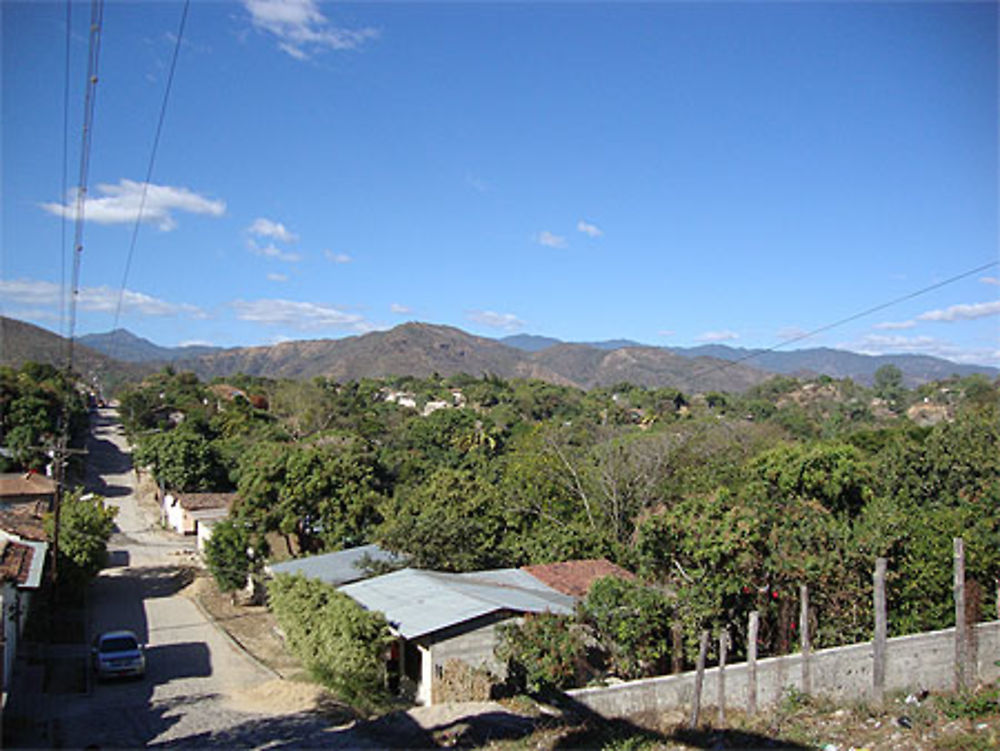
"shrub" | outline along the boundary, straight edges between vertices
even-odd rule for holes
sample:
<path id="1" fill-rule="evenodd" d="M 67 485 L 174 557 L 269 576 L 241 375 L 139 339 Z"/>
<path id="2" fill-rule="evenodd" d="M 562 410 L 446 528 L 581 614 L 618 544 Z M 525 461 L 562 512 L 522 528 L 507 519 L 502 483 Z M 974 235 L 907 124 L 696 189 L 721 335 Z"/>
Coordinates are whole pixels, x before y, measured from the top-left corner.
<path id="1" fill-rule="evenodd" d="M 507 665 L 509 678 L 516 688 L 536 693 L 567 688 L 575 684 L 584 660 L 584 645 L 578 631 L 572 628 L 570 618 L 549 613 L 527 615 L 521 623 L 506 624 L 500 627 L 500 641 L 496 650 L 497 657 Z"/>
<path id="2" fill-rule="evenodd" d="M 329 584 L 299 575 L 279 574 L 268 587 L 269 604 L 286 636 L 290 647 L 316 680 L 332 690 L 343 700 L 362 710 L 367 710 L 384 694 L 385 652 L 393 639 L 387 621 L 381 613 L 367 611 Z"/>

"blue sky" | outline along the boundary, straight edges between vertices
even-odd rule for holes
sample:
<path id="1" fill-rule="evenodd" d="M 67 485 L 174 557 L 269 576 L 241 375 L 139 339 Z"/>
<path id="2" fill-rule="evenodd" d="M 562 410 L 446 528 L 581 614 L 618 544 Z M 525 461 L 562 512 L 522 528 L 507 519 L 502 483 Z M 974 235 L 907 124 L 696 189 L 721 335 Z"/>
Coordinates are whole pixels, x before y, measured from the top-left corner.
<path id="1" fill-rule="evenodd" d="M 183 6 L 176 2 L 108 2 L 104 9 L 76 333 L 110 330 L 121 294 L 120 325 L 165 346 L 199 342 L 227 346 L 352 335 L 416 320 L 455 326 L 486 337 L 532 332 L 574 341 L 624 337 L 666 347 L 716 342 L 764 348 L 998 260 L 998 6 L 994 3 L 433 3 L 207 2 L 192 0 L 128 279 L 122 282 Z M 59 302 L 76 201 L 63 193 L 65 4 L 2 2 L 2 249 L 0 312 L 64 332 Z M 993 267 L 794 345 L 839 347 L 868 353 L 917 352 L 1000 366 L 1000 267 Z M 68 175 L 75 186 L 79 166 L 90 4 L 73 3 L 70 49 Z"/>

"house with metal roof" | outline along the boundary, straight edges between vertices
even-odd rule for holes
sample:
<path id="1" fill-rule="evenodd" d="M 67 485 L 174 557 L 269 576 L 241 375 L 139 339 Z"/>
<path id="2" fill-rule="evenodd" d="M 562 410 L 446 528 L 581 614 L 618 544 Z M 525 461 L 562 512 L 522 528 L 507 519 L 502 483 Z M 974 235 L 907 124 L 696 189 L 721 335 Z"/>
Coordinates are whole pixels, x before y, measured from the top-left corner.
<path id="1" fill-rule="evenodd" d="M 293 559 L 278 563 L 270 564 L 265 567 L 265 574 L 271 576 L 278 574 L 301 574 L 308 578 L 317 579 L 336 587 L 370 577 L 369 564 L 379 564 L 398 565 L 401 561 L 400 557 L 374 544 L 370 544 L 333 552 Z"/>
<path id="2" fill-rule="evenodd" d="M 6 706 L 18 644 L 28 613 L 31 594 L 41 586 L 48 546 L 45 542 L 21 539 L 16 535 L 0 530 L 0 611 L 3 615 L 3 623 L 0 629 L 0 664 L 2 671 L 0 695 L 0 706 Z"/>
<path id="3" fill-rule="evenodd" d="M 553 589 L 519 568 L 457 574 L 408 568 L 342 586 L 338 588 L 368 610 L 383 612 L 399 639 L 389 667 L 398 671 L 401 689 L 422 704 L 432 704 L 439 699 L 436 687 L 449 660 L 458 660 L 474 667 L 484 667 L 500 677 L 506 668 L 495 659 L 494 650 L 498 642 L 497 626 L 532 613 L 572 614 L 576 599 Z"/>

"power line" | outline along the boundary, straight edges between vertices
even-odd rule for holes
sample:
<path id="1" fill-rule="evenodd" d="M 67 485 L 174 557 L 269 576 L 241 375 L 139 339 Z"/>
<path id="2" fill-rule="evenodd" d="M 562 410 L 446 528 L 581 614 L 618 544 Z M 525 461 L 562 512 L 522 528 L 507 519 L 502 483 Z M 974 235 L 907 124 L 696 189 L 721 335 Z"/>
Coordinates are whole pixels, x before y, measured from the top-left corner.
<path id="1" fill-rule="evenodd" d="M 63 137 L 61 191 L 62 200 L 66 200 L 68 196 L 68 151 L 69 129 L 69 102 L 70 82 L 72 0 L 66 0 L 65 37 L 64 71 L 63 112 Z M 60 330 L 63 334 L 67 333 L 66 325 L 67 303 L 66 280 L 66 251 L 67 217 L 63 211 L 61 226 L 60 252 L 61 264 L 60 305 Z"/>
<path id="2" fill-rule="evenodd" d="M 148 164 L 145 179 L 143 183 L 139 207 L 132 233 L 119 292 L 112 331 L 116 331 L 119 324 L 125 290 L 147 199 L 149 185 L 152 178 L 158 146 L 162 132 L 180 50 L 186 24 L 190 0 L 185 0 L 175 41 L 174 49 Z M 111 344 L 113 357 L 117 339 L 113 339 Z"/>
<path id="3" fill-rule="evenodd" d="M 719 364 L 693 374 L 691 378 L 699 378 L 712 373 L 727 369 L 736 365 L 772 352 L 791 344 L 810 338 L 819 334 L 925 294 L 986 270 L 998 265 L 1000 261 L 995 260 L 889 301 L 879 304 L 807 332 L 784 340 L 768 348 L 756 350 L 736 359 Z"/>

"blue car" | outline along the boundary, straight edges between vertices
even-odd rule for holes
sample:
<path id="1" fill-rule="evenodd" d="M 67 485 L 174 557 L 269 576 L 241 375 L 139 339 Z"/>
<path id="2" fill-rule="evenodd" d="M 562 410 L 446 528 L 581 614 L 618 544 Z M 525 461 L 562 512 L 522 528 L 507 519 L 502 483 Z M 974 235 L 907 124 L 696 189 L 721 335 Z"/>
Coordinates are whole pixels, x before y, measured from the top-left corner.
<path id="1" fill-rule="evenodd" d="M 129 677 L 141 677 L 145 674 L 146 660 L 143 646 L 133 632 L 128 630 L 117 630 L 103 633 L 96 637 L 92 651 L 93 665 L 98 678 Z"/>

